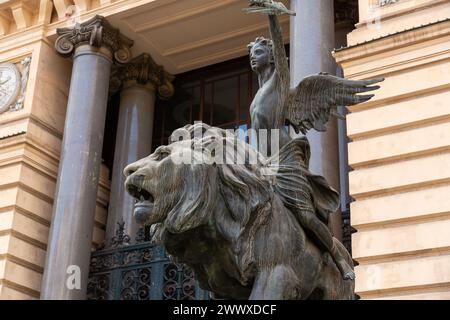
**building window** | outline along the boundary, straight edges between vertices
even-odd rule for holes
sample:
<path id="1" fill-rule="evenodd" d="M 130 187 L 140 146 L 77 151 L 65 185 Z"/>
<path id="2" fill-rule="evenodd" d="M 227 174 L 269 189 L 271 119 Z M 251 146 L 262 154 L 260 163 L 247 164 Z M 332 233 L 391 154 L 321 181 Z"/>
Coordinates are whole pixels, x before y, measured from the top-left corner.
<path id="1" fill-rule="evenodd" d="M 210 125 L 226 129 L 246 129 L 250 127 L 249 107 L 258 88 L 257 77 L 249 67 L 248 56 L 183 74 L 177 76 L 175 82 L 175 96 L 166 101 L 158 100 L 156 104 L 153 140 L 153 150 L 160 145 L 167 144 L 169 137 L 174 130 L 197 121 L 202 121 Z"/>

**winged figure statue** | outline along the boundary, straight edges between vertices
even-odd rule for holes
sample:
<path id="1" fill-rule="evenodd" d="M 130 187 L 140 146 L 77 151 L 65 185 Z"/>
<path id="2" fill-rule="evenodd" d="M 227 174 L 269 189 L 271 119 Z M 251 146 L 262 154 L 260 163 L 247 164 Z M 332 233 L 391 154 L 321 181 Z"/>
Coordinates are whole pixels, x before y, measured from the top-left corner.
<path id="1" fill-rule="evenodd" d="M 354 105 L 368 101 L 375 95 L 371 94 L 360 94 L 379 89 L 378 83 L 385 79 L 353 81 L 322 73 L 305 77 L 294 89 L 290 88 L 290 72 L 282 36 L 282 30 L 278 19 L 279 15 L 296 15 L 296 13 L 286 8 L 283 3 L 270 0 L 249 0 L 249 7 L 243 10 L 249 13 L 260 13 L 268 15 L 271 40 L 260 37 L 248 45 L 251 67 L 258 76 L 259 88 L 250 107 L 252 129 L 279 130 L 281 148 L 292 140 L 288 132 L 286 124 L 291 125 L 297 133 L 301 132 L 305 134 L 308 130 L 326 131 L 326 125 L 332 116 L 343 117 L 337 113 L 337 107 Z M 283 195 L 285 205 L 295 212 L 298 220 L 320 247 L 329 252 L 345 279 L 354 279 L 355 275 L 352 269 L 336 246 L 330 230 L 327 225 L 329 215 L 339 209 L 339 195 L 322 177 L 311 174 L 308 170 L 309 154 L 309 142 L 304 138 L 304 152 L 281 160 L 280 167 L 277 174 L 279 193 Z"/>

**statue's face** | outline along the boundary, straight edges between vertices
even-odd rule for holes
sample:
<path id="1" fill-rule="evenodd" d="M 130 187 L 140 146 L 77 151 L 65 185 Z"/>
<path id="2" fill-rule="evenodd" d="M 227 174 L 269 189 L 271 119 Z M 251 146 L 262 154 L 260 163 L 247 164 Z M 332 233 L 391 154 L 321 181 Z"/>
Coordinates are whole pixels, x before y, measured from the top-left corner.
<path id="1" fill-rule="evenodd" d="M 262 70 L 270 65 L 270 51 L 269 47 L 260 44 L 256 44 L 251 48 L 250 55 L 250 61 L 251 67 L 253 71 L 257 72 Z"/>

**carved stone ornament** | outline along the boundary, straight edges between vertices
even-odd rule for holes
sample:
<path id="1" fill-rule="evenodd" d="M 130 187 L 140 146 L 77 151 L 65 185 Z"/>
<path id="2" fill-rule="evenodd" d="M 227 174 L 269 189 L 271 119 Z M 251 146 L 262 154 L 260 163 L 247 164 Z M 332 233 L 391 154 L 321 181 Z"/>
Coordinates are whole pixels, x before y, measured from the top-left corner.
<path id="1" fill-rule="evenodd" d="M 23 108 L 24 104 L 26 90 L 29 76 L 29 72 L 31 63 L 31 57 L 27 57 L 21 61 L 22 70 L 21 71 L 21 88 L 19 96 L 16 102 L 16 103 L 11 106 L 11 110 L 15 111 Z"/>
<path id="2" fill-rule="evenodd" d="M 115 60 L 120 63 L 127 63 L 131 57 L 130 47 L 134 44 L 132 40 L 122 35 L 119 29 L 112 27 L 104 17 L 97 15 L 91 19 L 82 23 L 76 23 L 73 28 L 58 28 L 57 31 L 58 37 L 55 43 L 56 51 L 63 56 L 67 57 L 72 55 L 76 47 L 81 44 L 88 44 L 97 47 L 108 47 L 112 52 Z"/>
<path id="3" fill-rule="evenodd" d="M 110 88 L 112 93 L 117 92 L 122 86 L 124 82 L 133 80 L 140 84 L 144 85 L 149 83 L 153 84 L 161 99 L 169 99 L 174 93 L 174 88 L 172 83 L 174 76 L 165 71 L 163 67 L 156 64 L 149 54 L 144 53 L 134 58 L 126 64 L 118 65 L 114 66 L 111 77 Z"/>
<path id="4" fill-rule="evenodd" d="M 17 67 L 13 64 L 10 63 L 0 64 L 0 114 L 10 109 L 10 107 L 16 100 L 20 91 L 21 79 L 20 73 Z"/>
<path id="5" fill-rule="evenodd" d="M 379 0 L 378 4 L 379 4 L 380 7 L 386 6 L 398 2 L 398 0 Z"/>
<path id="6" fill-rule="evenodd" d="M 29 70 L 31 61 L 31 57 L 28 57 L 21 61 L 22 69 L 22 73 L 15 64 L 7 63 L 0 64 L 0 114 L 9 110 L 13 111 L 22 109 L 24 104 L 25 95 L 29 74 Z"/>

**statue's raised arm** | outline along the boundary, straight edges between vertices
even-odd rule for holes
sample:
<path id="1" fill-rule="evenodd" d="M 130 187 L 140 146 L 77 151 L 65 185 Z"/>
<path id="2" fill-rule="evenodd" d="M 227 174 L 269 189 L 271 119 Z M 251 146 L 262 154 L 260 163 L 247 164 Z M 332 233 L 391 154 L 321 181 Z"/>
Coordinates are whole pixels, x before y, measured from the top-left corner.
<path id="1" fill-rule="evenodd" d="M 385 79 L 376 79 L 361 81 L 348 80 L 323 73 L 306 77 L 294 89 L 290 90 L 290 73 L 283 42 L 282 31 L 277 16 L 285 14 L 290 15 L 296 15 L 296 13 L 286 8 L 283 3 L 270 0 L 249 0 L 249 8 L 243 10 L 249 13 L 260 13 L 269 15 L 269 26 L 271 38 L 273 45 L 272 51 L 275 68 L 279 81 L 277 88 L 277 103 L 271 107 L 276 109 L 272 115 L 275 119 L 269 126 L 263 127 L 258 121 L 254 129 L 271 129 L 283 127 L 286 120 L 293 126 L 297 133 L 300 131 L 304 133 L 311 129 L 325 132 L 327 123 L 332 115 L 341 117 L 337 112 L 337 107 L 355 105 L 369 100 L 375 95 L 359 95 L 357 94 L 379 89 L 379 86 L 372 86 Z M 259 104 L 264 105 L 260 100 Z"/>
<path id="2" fill-rule="evenodd" d="M 295 15 L 295 12 L 289 10 L 280 2 L 275 2 L 271 0 L 249 0 L 249 8 L 243 10 L 248 13 L 258 13 L 267 14 L 269 17 L 269 29 L 272 42 L 272 53 L 273 63 L 275 67 L 276 74 L 279 80 L 277 87 L 278 99 L 276 107 L 277 109 L 274 115 L 276 119 L 273 120 L 274 128 L 264 128 L 267 129 L 273 129 L 283 127 L 285 120 L 285 114 L 289 97 L 290 79 L 290 72 L 283 39 L 282 29 L 277 16 L 285 14 Z"/>
<path id="3" fill-rule="evenodd" d="M 285 14 L 295 15 L 295 12 L 288 10 L 282 3 L 269 0 L 250 0 L 250 7 L 244 10 L 249 13 L 263 13 L 269 15 L 269 27 L 271 39 L 273 43 L 273 56 L 275 67 L 284 87 L 289 88 L 290 76 L 288 63 L 283 40 L 282 29 L 278 20 L 277 16 Z"/>

